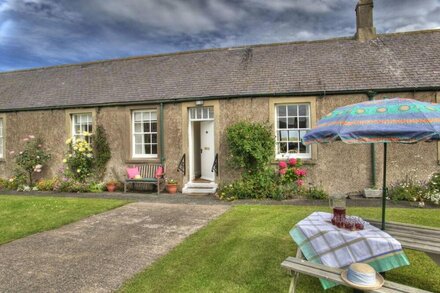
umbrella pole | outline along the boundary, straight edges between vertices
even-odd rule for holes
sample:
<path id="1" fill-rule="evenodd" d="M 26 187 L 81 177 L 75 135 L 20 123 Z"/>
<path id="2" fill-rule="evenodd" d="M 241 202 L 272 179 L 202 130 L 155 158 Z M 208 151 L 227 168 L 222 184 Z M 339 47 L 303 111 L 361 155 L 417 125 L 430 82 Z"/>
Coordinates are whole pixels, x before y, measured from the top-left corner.
<path id="1" fill-rule="evenodd" d="M 385 230 L 385 219 L 386 199 L 387 195 L 386 182 L 386 178 L 387 154 L 387 144 L 385 141 L 384 146 L 384 150 L 383 169 L 383 178 L 382 197 L 382 222 L 381 229 L 384 230 Z"/>

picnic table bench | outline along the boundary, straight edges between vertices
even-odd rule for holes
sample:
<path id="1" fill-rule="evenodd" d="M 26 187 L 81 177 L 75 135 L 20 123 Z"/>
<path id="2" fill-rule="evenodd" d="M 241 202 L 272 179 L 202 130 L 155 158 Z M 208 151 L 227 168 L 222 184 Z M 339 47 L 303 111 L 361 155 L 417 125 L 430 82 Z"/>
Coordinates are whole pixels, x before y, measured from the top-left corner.
<path id="1" fill-rule="evenodd" d="M 291 293 L 295 293 L 296 284 L 299 274 L 303 274 L 332 281 L 342 285 L 348 285 L 341 279 L 341 274 L 343 270 L 338 268 L 334 268 L 320 264 L 315 264 L 298 257 L 298 252 L 296 257 L 289 257 L 282 262 L 281 266 L 289 271 L 292 275 L 292 279 L 289 291 Z M 383 287 L 379 289 L 370 291 L 369 292 L 385 293 L 389 293 L 393 292 L 398 293 L 430 293 L 427 291 L 415 288 L 400 284 L 385 280 Z"/>
<path id="2" fill-rule="evenodd" d="M 387 222 L 384 230 L 400 242 L 404 248 L 406 248 L 424 252 L 429 256 L 440 266 L 440 229 L 429 227 L 393 222 Z M 374 220 L 365 220 L 371 223 L 370 224 L 379 228 L 381 227 L 381 222 Z"/>
<path id="3" fill-rule="evenodd" d="M 127 185 L 131 185 L 133 190 L 136 185 L 152 185 L 156 186 L 157 190 L 157 194 L 164 190 L 165 186 L 165 165 L 160 164 L 156 163 L 150 163 L 146 164 L 142 164 L 133 166 L 132 167 L 139 167 L 139 174 L 141 178 L 137 179 L 132 179 L 126 178 L 124 184 L 124 193 L 128 192 L 127 191 Z M 160 176 L 156 177 L 156 170 L 161 166 L 163 167 L 163 171 Z"/>

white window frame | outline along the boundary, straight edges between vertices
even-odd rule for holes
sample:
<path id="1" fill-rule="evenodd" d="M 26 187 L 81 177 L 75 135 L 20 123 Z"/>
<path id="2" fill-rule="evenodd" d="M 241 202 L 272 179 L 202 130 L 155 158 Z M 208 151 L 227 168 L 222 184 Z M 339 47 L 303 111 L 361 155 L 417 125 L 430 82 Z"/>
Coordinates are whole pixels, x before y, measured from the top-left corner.
<path id="1" fill-rule="evenodd" d="M 79 121 L 80 129 L 82 129 L 84 124 L 85 125 L 91 125 L 92 129 L 92 131 L 88 131 L 91 136 L 94 132 L 93 119 L 93 113 L 91 112 L 86 112 L 82 113 L 72 113 L 71 116 L 71 135 L 74 141 L 78 138 L 86 139 L 90 144 L 90 137 L 86 138 L 85 138 L 83 134 L 84 133 L 83 129 L 80 133 L 76 133 L 76 129 L 75 128 L 76 124 L 75 121 L 75 117 L 79 117 L 80 123 Z M 89 117 L 90 117 L 90 122 L 88 117 L 83 125 L 82 120 L 84 116 Z"/>
<path id="2" fill-rule="evenodd" d="M 2 118 L 0 118 L 0 159 L 3 159 L 4 157 L 4 145 L 5 147 L 4 138 L 4 119 Z"/>
<path id="3" fill-rule="evenodd" d="M 133 110 L 131 116 L 131 137 L 132 159 L 151 159 L 158 158 L 159 149 L 158 138 L 159 140 L 158 126 L 159 128 L 158 121 L 158 115 L 157 110 L 153 109 L 147 109 L 143 110 Z M 144 140 L 145 139 L 144 135 L 147 134 L 149 135 L 156 134 L 156 143 L 149 142 L 152 145 L 156 145 L 156 154 L 136 154 L 136 146 L 135 135 L 142 135 L 142 145 L 146 144 Z M 150 124 L 150 132 L 144 132 L 146 131 L 138 132 L 135 131 L 135 113 L 150 113 L 150 120 L 141 120 L 144 121 L 148 121 Z M 152 120 L 156 122 L 156 132 L 151 131 L 151 124 Z M 151 119 L 151 115 L 153 113 L 157 114 L 155 120 Z M 141 122 L 144 123 L 146 122 Z"/>
<path id="4" fill-rule="evenodd" d="M 311 126 L 312 122 L 311 118 L 311 113 L 312 107 L 310 103 L 284 103 L 280 104 L 275 104 L 275 126 L 276 144 L 275 151 L 276 159 L 298 158 L 305 159 L 312 159 L 312 149 L 310 145 L 306 146 L 307 150 L 307 153 L 280 153 L 279 147 L 280 139 L 279 135 L 279 131 L 305 131 L 307 132 L 311 130 Z M 296 116 L 289 116 L 286 108 L 286 116 L 282 116 L 282 118 L 296 117 L 298 119 L 298 123 L 297 128 L 287 128 L 279 129 L 279 120 L 278 107 L 283 106 L 288 106 L 293 105 L 298 107 L 297 114 Z M 299 118 L 308 118 L 308 128 L 299 128 Z M 299 106 L 307 106 L 307 115 L 299 115 Z M 289 139 L 283 142 L 290 143 Z M 301 141 L 301 137 L 299 134 L 299 138 Z M 285 121 L 288 123 L 288 120 Z"/>

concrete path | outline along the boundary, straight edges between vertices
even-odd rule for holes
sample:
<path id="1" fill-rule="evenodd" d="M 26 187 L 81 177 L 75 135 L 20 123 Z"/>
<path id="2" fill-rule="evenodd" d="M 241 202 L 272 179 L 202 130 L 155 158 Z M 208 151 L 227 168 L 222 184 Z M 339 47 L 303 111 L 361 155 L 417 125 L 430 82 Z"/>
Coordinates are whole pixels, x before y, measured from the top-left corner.
<path id="1" fill-rule="evenodd" d="M 137 202 L 64 226 L 58 229 L 37 234 L 5 244 L 0 246 L 0 292 L 110 292 L 120 287 L 124 281 L 143 269 L 165 254 L 187 237 L 227 210 L 228 206 L 189 205 Z"/>

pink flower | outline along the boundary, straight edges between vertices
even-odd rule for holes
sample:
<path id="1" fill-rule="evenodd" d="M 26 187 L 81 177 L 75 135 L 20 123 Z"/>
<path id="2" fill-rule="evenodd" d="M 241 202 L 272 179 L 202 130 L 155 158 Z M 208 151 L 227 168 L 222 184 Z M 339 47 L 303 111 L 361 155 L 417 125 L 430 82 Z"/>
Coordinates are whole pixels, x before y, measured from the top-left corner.
<path id="1" fill-rule="evenodd" d="M 297 162 L 298 161 L 294 158 L 290 158 L 288 162 L 290 166 L 295 166 Z"/>
<path id="2" fill-rule="evenodd" d="M 13 150 L 9 152 L 10 155 L 14 155 L 15 154 L 15 150 L 14 152 Z"/>
<path id="3" fill-rule="evenodd" d="M 280 169 L 279 172 L 280 175 L 285 175 L 287 170 L 285 167 L 284 169 Z"/>
<path id="4" fill-rule="evenodd" d="M 286 162 L 282 161 L 280 162 L 279 163 L 279 167 L 280 169 L 284 169 L 288 167 L 287 166 Z"/>
<path id="5" fill-rule="evenodd" d="M 304 169 L 296 169 L 295 172 L 296 175 L 301 177 L 306 175 L 307 171 Z"/>
<path id="6" fill-rule="evenodd" d="M 304 183 L 304 181 L 300 179 L 296 181 L 297 186 L 302 186 Z"/>

